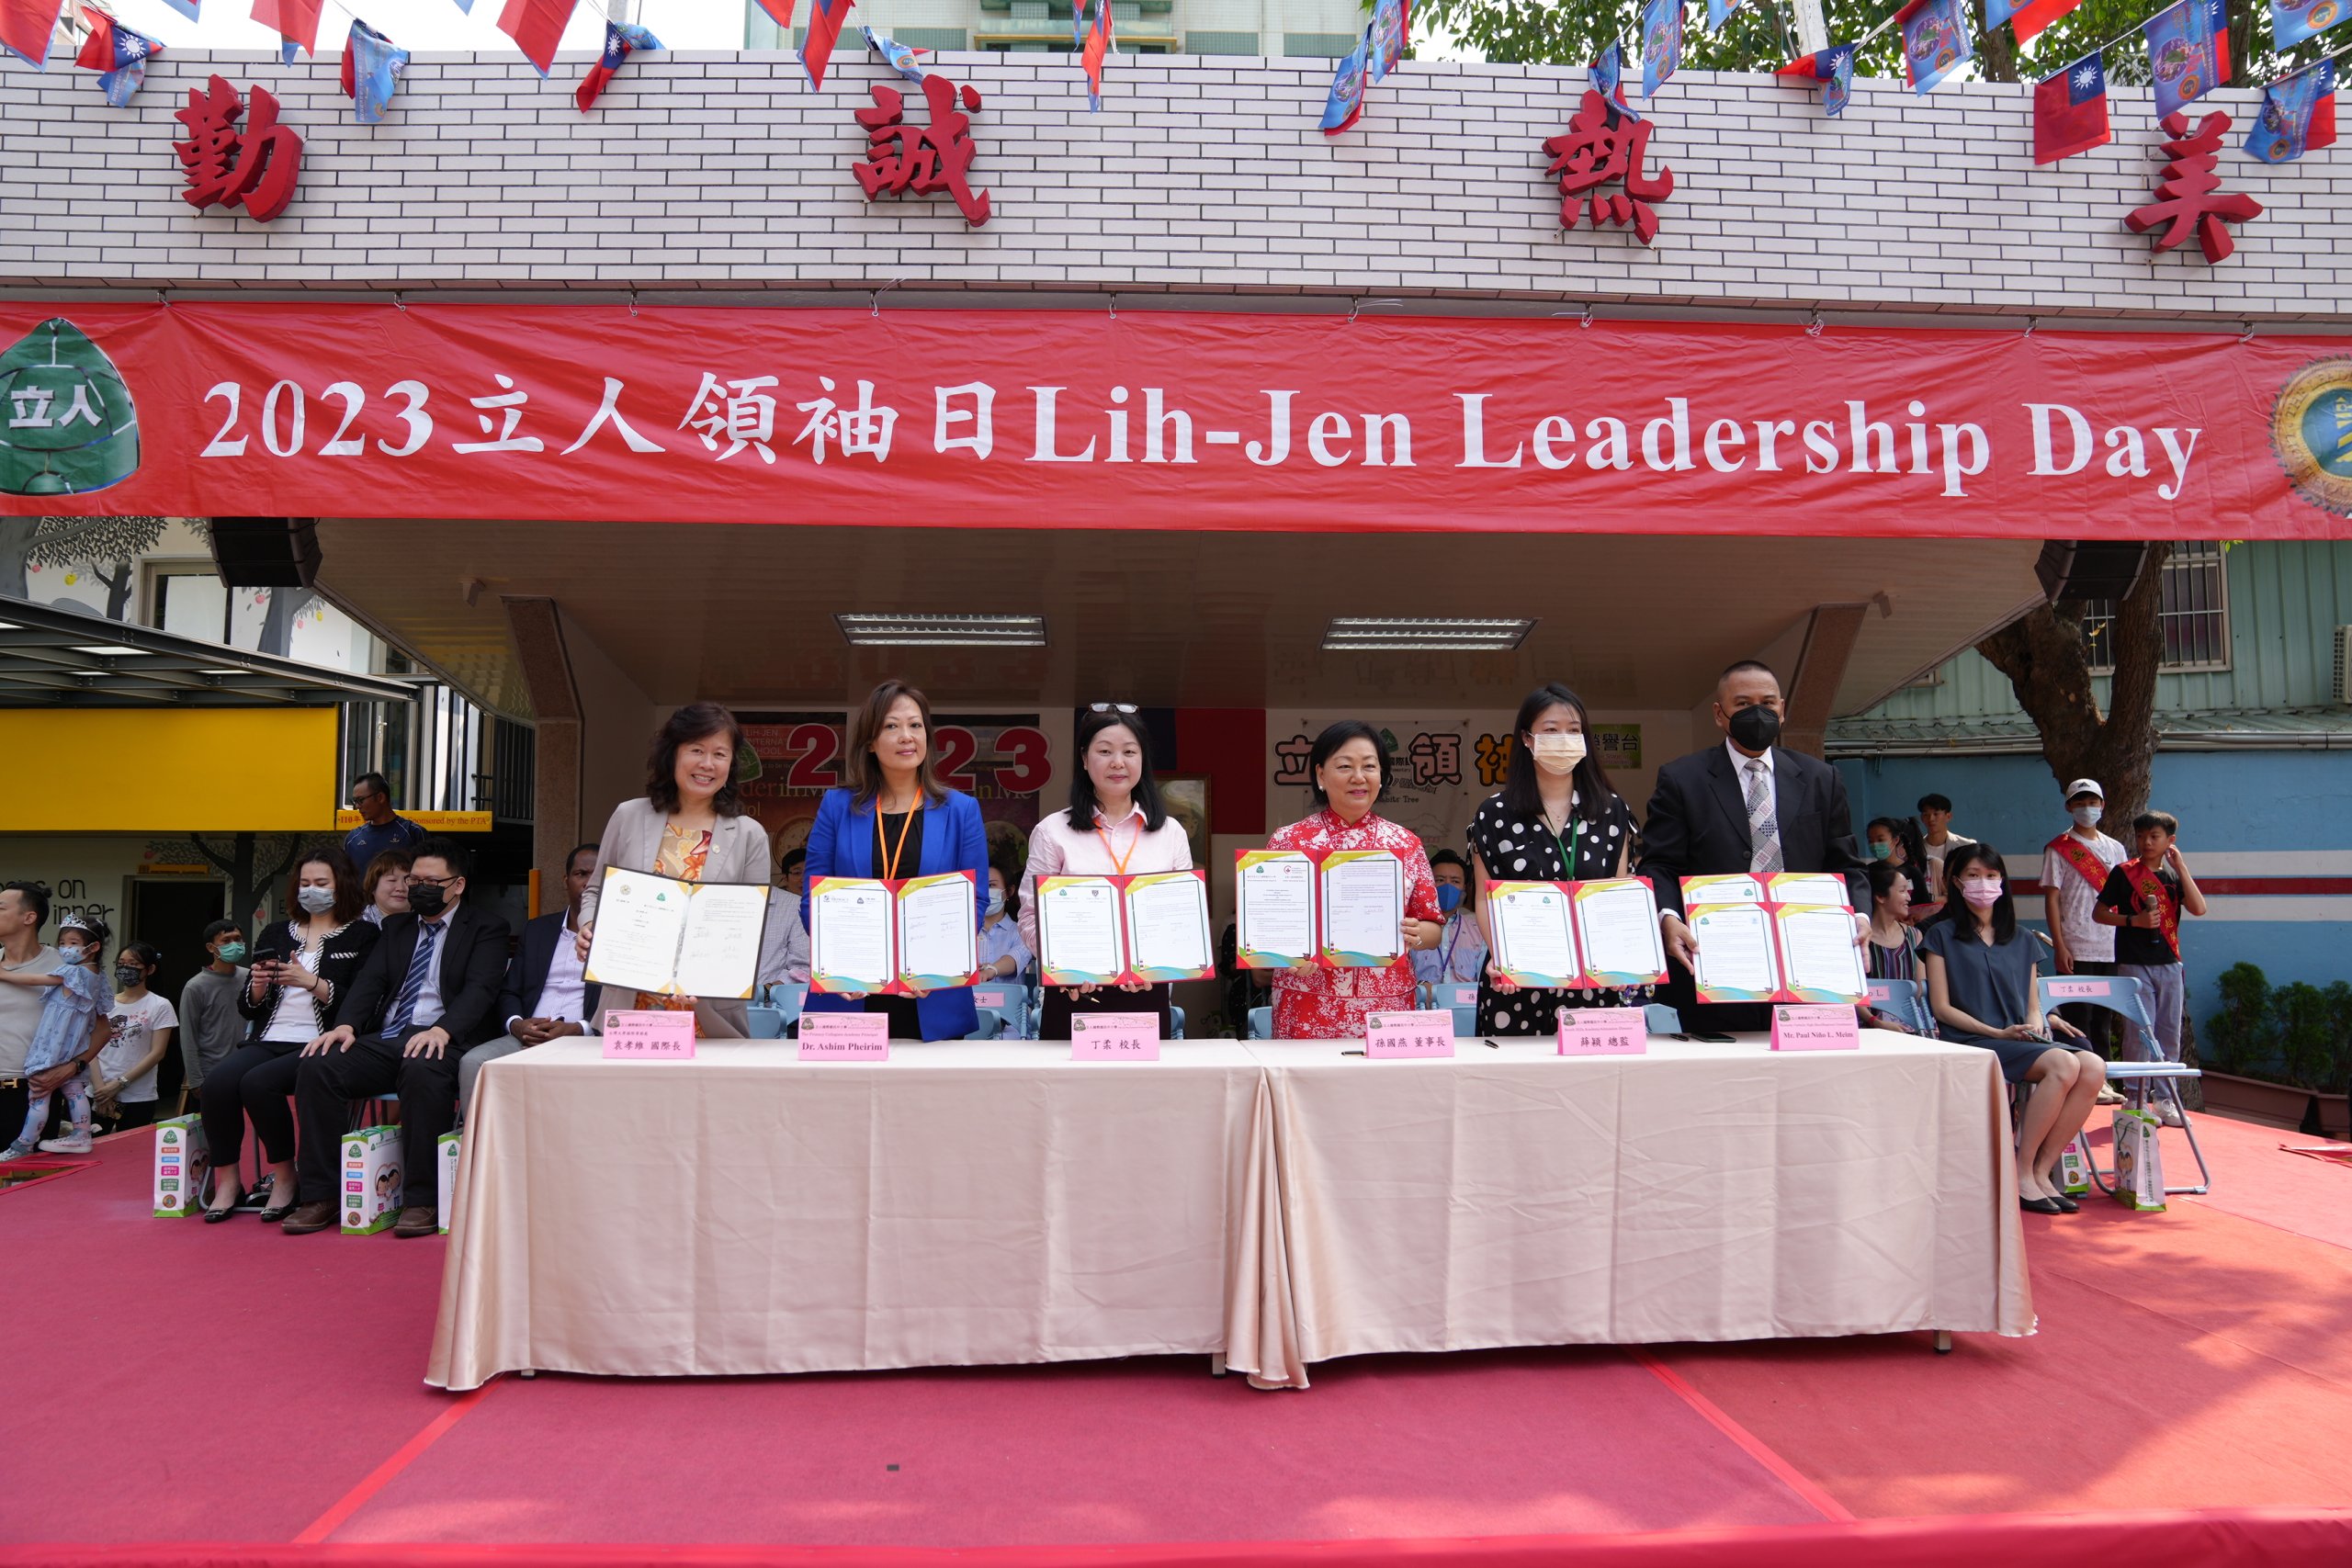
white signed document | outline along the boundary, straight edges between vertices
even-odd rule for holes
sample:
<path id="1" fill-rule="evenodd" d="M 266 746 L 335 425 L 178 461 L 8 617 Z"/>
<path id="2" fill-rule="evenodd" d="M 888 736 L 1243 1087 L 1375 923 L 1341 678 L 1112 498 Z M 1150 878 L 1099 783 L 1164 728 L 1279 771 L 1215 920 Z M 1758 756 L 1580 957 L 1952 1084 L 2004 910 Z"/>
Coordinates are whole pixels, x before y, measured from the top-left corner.
<path id="1" fill-rule="evenodd" d="M 1638 877 L 1591 880 L 1577 885 L 1575 899 L 1577 932 L 1589 985 L 1622 987 L 1652 983 L 1665 976 L 1666 960 L 1659 931 L 1658 911 L 1651 885 Z"/>
<path id="2" fill-rule="evenodd" d="M 1135 874 L 1124 891 L 1128 966 L 1141 979 L 1157 982 L 1209 977 L 1215 971 L 1206 879 L 1195 871 Z"/>
<path id="3" fill-rule="evenodd" d="M 1404 952 L 1405 870 L 1402 860 L 1390 851 L 1333 851 L 1324 857 L 1320 877 L 1324 957 L 1339 966 L 1378 966 L 1395 962 Z"/>
<path id="4" fill-rule="evenodd" d="M 1045 984 L 1061 986 L 1102 985 L 1115 982 L 1125 968 L 1117 893 L 1110 877 L 1096 875 L 1057 875 L 1041 878 L 1036 886 L 1040 978 Z"/>
<path id="5" fill-rule="evenodd" d="M 1702 906 L 1689 911 L 1689 922 L 1698 945 L 1695 984 L 1699 998 L 1712 1002 L 1768 1001 L 1780 987 L 1771 912 L 1759 904 Z"/>
<path id="6" fill-rule="evenodd" d="M 1250 968 L 1274 968 L 1311 959 L 1316 948 L 1316 874 L 1313 860 L 1301 851 L 1254 850 L 1237 853 L 1237 940 L 1242 962 Z"/>
<path id="7" fill-rule="evenodd" d="M 820 877 L 810 884 L 811 987 L 821 992 L 860 994 L 880 992 L 895 979 L 893 921 L 895 910 L 891 893 L 880 879 Z"/>
<path id="8" fill-rule="evenodd" d="M 908 879 L 898 889 L 898 977 L 903 984 L 929 990 L 968 984 L 977 963 L 978 908 L 973 877 L 966 872 Z"/>
<path id="9" fill-rule="evenodd" d="M 606 867 L 584 977 L 589 982 L 662 995 L 747 998 L 753 993 L 768 892 L 763 885 L 691 883 L 618 867 Z"/>
<path id="10" fill-rule="evenodd" d="M 1786 988 L 1810 1001 L 1860 1000 L 1867 991 L 1852 913 L 1841 902 L 1835 906 L 1785 906 L 1776 911 Z"/>
<path id="11" fill-rule="evenodd" d="M 1558 988 L 1577 985 L 1583 973 L 1574 932 L 1573 900 L 1569 886 L 1556 883 L 1515 881 L 1489 883 L 1487 906 L 1495 968 L 1522 987 Z"/>

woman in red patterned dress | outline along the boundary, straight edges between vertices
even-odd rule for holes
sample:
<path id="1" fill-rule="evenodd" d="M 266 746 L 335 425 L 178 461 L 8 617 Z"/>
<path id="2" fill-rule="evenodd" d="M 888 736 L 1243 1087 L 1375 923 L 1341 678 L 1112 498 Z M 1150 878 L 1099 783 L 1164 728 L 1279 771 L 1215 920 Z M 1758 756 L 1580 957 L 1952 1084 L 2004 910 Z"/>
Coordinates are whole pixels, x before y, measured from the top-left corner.
<path id="1" fill-rule="evenodd" d="M 1321 810 L 1272 834 L 1267 847 L 1276 850 L 1387 850 L 1404 861 L 1407 909 L 1401 929 L 1407 953 L 1434 949 L 1443 930 L 1427 854 L 1418 835 L 1374 812 L 1390 772 L 1390 756 L 1377 729 L 1359 721 L 1341 721 L 1326 728 L 1311 749 L 1308 761 L 1313 792 Z M 1275 974 L 1272 1032 L 1276 1039 L 1343 1039 L 1362 1036 L 1367 1013 L 1414 1010 L 1415 978 L 1408 955 L 1390 964 L 1367 968 L 1324 969 L 1303 964 Z"/>

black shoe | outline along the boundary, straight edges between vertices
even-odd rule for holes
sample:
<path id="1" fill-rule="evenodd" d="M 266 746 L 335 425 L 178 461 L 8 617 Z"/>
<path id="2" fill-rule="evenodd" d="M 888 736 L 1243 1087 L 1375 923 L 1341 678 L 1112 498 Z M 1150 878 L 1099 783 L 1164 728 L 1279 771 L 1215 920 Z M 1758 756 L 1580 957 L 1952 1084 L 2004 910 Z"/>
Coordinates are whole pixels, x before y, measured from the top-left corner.
<path id="1" fill-rule="evenodd" d="M 259 1213 L 259 1217 L 264 1224 L 277 1224 L 283 1222 L 298 1205 L 292 1201 L 278 1207 L 265 1207 Z"/>
<path id="2" fill-rule="evenodd" d="M 204 1223 L 209 1224 L 221 1223 L 233 1217 L 238 1211 L 235 1205 L 225 1208 L 206 1208 L 203 1215 Z"/>
<path id="3" fill-rule="evenodd" d="M 2070 1196 L 2062 1192 L 2053 1195 L 2051 1201 L 2057 1204 L 2061 1212 L 2066 1213 L 2078 1213 L 2081 1206 L 2079 1202 Z"/>
<path id="4" fill-rule="evenodd" d="M 2048 1198 L 2031 1199 L 2020 1198 L 2020 1208 L 2026 1212 L 2052 1215 L 2056 1215 L 2065 1212 L 2055 1200 Z"/>

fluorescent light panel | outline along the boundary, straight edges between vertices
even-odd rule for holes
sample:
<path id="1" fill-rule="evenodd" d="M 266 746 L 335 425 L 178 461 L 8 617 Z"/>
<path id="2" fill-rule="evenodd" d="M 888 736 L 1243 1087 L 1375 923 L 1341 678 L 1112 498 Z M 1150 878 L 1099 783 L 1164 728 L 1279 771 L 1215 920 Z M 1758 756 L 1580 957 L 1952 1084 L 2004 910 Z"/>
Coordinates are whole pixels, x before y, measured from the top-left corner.
<path id="1" fill-rule="evenodd" d="M 1046 646 L 1046 620 L 1041 615 L 901 615 L 842 613 L 834 616 L 845 641 L 854 646 L 1035 648 Z"/>
<path id="2" fill-rule="evenodd" d="M 1334 617 L 1320 646 L 1327 651 L 1504 651 L 1517 649 L 1536 623 L 1529 618 L 1437 618 Z"/>
<path id="3" fill-rule="evenodd" d="M 89 645 L 69 645 L 69 650 L 95 657 L 120 657 L 136 655 L 139 650 L 117 645 L 107 646 Z"/>

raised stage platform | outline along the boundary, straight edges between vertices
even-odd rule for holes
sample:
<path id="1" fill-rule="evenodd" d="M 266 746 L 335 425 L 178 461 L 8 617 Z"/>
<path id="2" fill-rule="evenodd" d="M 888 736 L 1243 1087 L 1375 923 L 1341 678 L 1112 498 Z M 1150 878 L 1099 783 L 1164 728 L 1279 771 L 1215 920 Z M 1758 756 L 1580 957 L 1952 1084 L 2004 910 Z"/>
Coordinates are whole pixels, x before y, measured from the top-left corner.
<path id="1" fill-rule="evenodd" d="M 506 1377 L 458 1397 L 423 1384 L 445 1240 L 282 1236 L 249 1215 L 220 1226 L 149 1216 L 150 1133 L 108 1139 L 72 1173 L 0 1191 L 0 1254 L 12 1342 L 0 1388 L 0 1562 L 692 1562 L 1224 1563 L 2070 1562 L 2126 1550 L 2134 1564 L 2352 1561 L 2352 1168 L 2281 1151 L 2299 1135 L 2209 1116 L 2199 1122 L 2217 1190 L 2146 1217 L 2093 1201 L 2077 1217 L 2025 1219 L 2041 1332 L 2025 1340 L 1966 1335 L 1952 1356 L 1932 1355 L 1926 1337 L 1367 1358 L 1326 1363 L 1307 1393 L 1257 1393 L 1189 1358 L 1037 1367 L 689 1381 Z"/>

